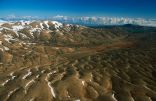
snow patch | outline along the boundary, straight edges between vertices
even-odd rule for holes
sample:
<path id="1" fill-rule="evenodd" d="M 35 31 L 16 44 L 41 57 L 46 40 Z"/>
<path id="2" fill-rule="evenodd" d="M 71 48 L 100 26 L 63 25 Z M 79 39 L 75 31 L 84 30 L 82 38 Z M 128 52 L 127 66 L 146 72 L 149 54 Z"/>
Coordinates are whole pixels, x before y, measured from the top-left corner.
<path id="1" fill-rule="evenodd" d="M 28 91 L 29 87 L 33 85 L 34 82 L 35 84 L 35 80 L 32 80 L 28 82 L 25 87 L 25 94 L 27 94 L 27 89 Z"/>
<path id="2" fill-rule="evenodd" d="M 42 74 L 45 73 L 45 70 L 42 70 L 41 72 Z"/>
<path id="3" fill-rule="evenodd" d="M 35 67 L 36 71 L 39 71 L 39 67 L 37 66 Z"/>
<path id="4" fill-rule="evenodd" d="M 17 77 L 15 75 L 14 77 L 14 72 L 12 72 L 11 74 L 10 72 L 11 80 L 13 80 Z"/>
<path id="5" fill-rule="evenodd" d="M 51 21 L 55 26 L 55 28 L 58 30 L 61 26 L 62 28 L 63 24 L 56 21 Z"/>
<path id="6" fill-rule="evenodd" d="M 9 51 L 9 48 L 5 46 L 1 46 L 0 49 L 2 52 L 7 51 Z"/>
<path id="7" fill-rule="evenodd" d="M 117 100 L 114 95 L 113 93 L 112 95 L 112 99 L 114 99 L 114 101 L 118 101 Z"/>
<path id="8" fill-rule="evenodd" d="M 35 98 L 32 98 L 28 101 L 35 101 Z"/>
<path id="9" fill-rule="evenodd" d="M 23 76 L 22 80 L 23 79 L 26 79 L 27 77 L 32 75 L 32 72 L 29 70 L 31 69 L 29 69 L 27 74 Z"/>
<path id="10" fill-rule="evenodd" d="M 24 27 L 20 25 L 18 26 L 12 26 L 12 27 L 14 31 L 18 31 L 24 29 Z"/>
<path id="11" fill-rule="evenodd" d="M 44 21 L 44 22 L 46 25 L 49 30 L 49 28 L 48 21 Z"/>
<path id="12" fill-rule="evenodd" d="M 36 77 L 37 80 L 40 76 L 39 73 Z"/>
<path id="13" fill-rule="evenodd" d="M 51 91 L 52 96 L 55 98 L 56 97 L 53 87 L 52 87 L 50 82 L 48 82 L 48 85 Z"/>
<path id="14" fill-rule="evenodd" d="M 55 71 L 51 72 L 47 74 L 48 77 L 53 74 L 57 72 Z"/>
<path id="15" fill-rule="evenodd" d="M 8 47 L 4 46 L 4 50 L 8 51 L 10 49 Z"/>
<path id="16" fill-rule="evenodd" d="M 70 96 L 67 90 L 67 97 L 70 98 Z"/>
<path id="17" fill-rule="evenodd" d="M 24 21 L 22 20 L 20 21 L 22 26 L 23 26 L 27 25 L 31 23 L 31 21 Z"/>
<path id="18" fill-rule="evenodd" d="M 6 34 L 8 35 L 4 34 L 6 35 L 2 35 L 4 36 L 4 40 L 8 42 L 8 43 L 12 43 L 9 41 L 11 41 L 15 40 L 13 36 Z"/>
<path id="19" fill-rule="evenodd" d="M 1 51 L 3 52 L 4 51 L 3 48 L 0 48 Z"/>
<path id="20" fill-rule="evenodd" d="M 30 38 L 28 37 L 24 34 L 23 33 L 19 33 L 23 39 L 29 38 L 28 39 Z"/>
<path id="21" fill-rule="evenodd" d="M 20 21 L 23 27 L 25 24 L 25 22 L 24 21 Z"/>
<path id="22" fill-rule="evenodd" d="M 3 83 L 0 85 L 4 86 L 10 81 L 12 80 L 10 79 L 7 80 Z"/>
<path id="23" fill-rule="evenodd" d="M 43 23 L 40 23 L 41 30 L 42 29 L 44 29 Z"/>
<path id="24" fill-rule="evenodd" d="M 84 86 L 85 85 L 85 81 L 82 81 L 82 85 Z"/>
<path id="25" fill-rule="evenodd" d="M 10 81 L 15 79 L 17 77 L 13 75 L 15 73 L 11 72 L 13 73 L 10 73 L 11 79 L 6 80 L 5 82 L 0 85 L 4 86 Z"/>
<path id="26" fill-rule="evenodd" d="M 7 97 L 6 101 L 10 98 L 11 95 L 16 92 L 19 88 L 17 88 L 12 91 L 10 91 Z"/>
<path id="27" fill-rule="evenodd" d="M 76 99 L 78 100 L 74 100 L 77 101 L 82 101 L 80 99 Z"/>

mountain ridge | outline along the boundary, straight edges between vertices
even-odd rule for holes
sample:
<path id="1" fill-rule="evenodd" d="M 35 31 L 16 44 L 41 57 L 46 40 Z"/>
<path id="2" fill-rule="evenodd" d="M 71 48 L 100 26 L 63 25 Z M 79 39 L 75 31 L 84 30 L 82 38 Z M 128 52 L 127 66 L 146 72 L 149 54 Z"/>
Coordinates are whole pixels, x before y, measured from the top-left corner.
<path id="1" fill-rule="evenodd" d="M 2 18 L 1 17 L 2 20 L 11 21 L 17 21 L 24 20 L 28 21 L 35 20 L 49 20 L 53 21 L 51 20 L 57 21 L 59 22 L 69 24 L 67 23 L 76 24 L 88 26 L 103 25 L 119 25 L 130 24 L 134 24 L 144 26 L 151 26 L 155 27 L 156 25 L 156 19 L 152 19 L 136 18 L 132 18 L 116 17 L 75 17 L 63 16 L 59 16 L 45 17 L 41 17 L 25 16 L 10 16 Z"/>

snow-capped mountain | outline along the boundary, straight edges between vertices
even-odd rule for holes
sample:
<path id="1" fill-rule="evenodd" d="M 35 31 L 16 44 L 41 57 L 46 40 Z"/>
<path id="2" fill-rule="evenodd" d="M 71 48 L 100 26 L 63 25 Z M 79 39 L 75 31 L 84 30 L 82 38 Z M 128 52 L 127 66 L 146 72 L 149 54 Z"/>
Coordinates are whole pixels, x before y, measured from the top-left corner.
<path id="1" fill-rule="evenodd" d="M 52 19 L 65 22 L 69 23 L 73 23 L 85 25 L 120 25 L 129 24 L 133 24 L 145 26 L 156 26 L 156 19 L 151 19 L 135 18 L 126 18 L 120 17 L 122 18 L 116 17 L 76 17 L 72 18 L 74 17 L 60 16 L 54 16 L 56 17 L 52 17 Z"/>
<path id="2" fill-rule="evenodd" d="M 0 19 L 3 19 L 1 20 L 12 21 L 18 21 L 23 20 L 27 21 L 38 20 L 53 20 L 58 21 L 64 23 L 78 24 L 88 26 L 105 25 L 117 25 L 132 24 L 144 26 L 151 26 L 156 27 L 156 19 L 152 19 L 136 18 L 132 18 L 116 17 L 76 17 L 62 16 L 58 16 L 60 15 L 56 16 L 48 17 L 28 16 L 16 16 L 10 15 L 12 16 L 8 16 Z"/>
<path id="3" fill-rule="evenodd" d="M 19 16 L 11 15 L 7 15 L 9 16 L 1 17 L 0 19 L 6 21 L 18 21 L 22 20 L 29 21 L 34 20 L 38 20 L 43 19 L 37 16 Z"/>
<path id="4" fill-rule="evenodd" d="M 83 41 L 77 38 L 77 34 L 73 34 L 76 32 L 76 33 L 80 33 L 79 36 L 79 37 L 83 37 L 86 42 L 87 38 L 88 37 L 84 38 L 85 37 L 81 36 L 82 31 L 83 33 L 83 29 L 88 30 L 88 28 L 83 26 L 69 24 L 65 24 L 55 21 L 20 21 L 16 22 L 10 22 L 2 23 L 0 26 L 0 42 L 4 44 L 2 45 L 9 45 L 9 46 L 16 43 L 16 44 L 21 45 L 29 45 L 33 43 L 42 44 L 46 43 L 47 44 L 53 44 L 57 43 L 59 44 L 83 42 Z"/>
<path id="5" fill-rule="evenodd" d="M 4 50 L 4 47 L 10 47 L 14 44 L 17 46 L 29 45 L 28 46 L 35 44 L 42 44 L 51 45 L 55 44 L 60 45 L 79 45 L 91 43 L 97 43 L 103 40 L 107 40 L 112 39 L 114 35 L 113 34 L 112 32 L 108 32 L 110 33 L 106 35 L 106 32 L 108 31 L 102 31 L 87 27 L 79 25 L 70 24 L 66 24 L 55 21 L 51 21 L 46 20 L 42 21 L 27 21 L 9 22 L 3 22 L 0 26 L 0 44 L 1 44 L 3 48 L 0 48 L 0 49 L 4 51 L 6 48 Z M 117 34 L 116 37 L 120 36 L 120 34 Z"/>
<path id="6" fill-rule="evenodd" d="M 67 30 L 70 30 L 70 25 L 64 25 L 64 26 L 63 28 L 63 24 L 56 21 L 27 21 L 11 22 L 4 22 L 3 20 L 0 26 L 0 33 L 3 41 L 4 38 L 4 42 L 10 43 L 14 42 L 18 42 L 23 43 L 24 41 L 22 40 L 26 40 L 30 42 L 31 41 L 35 39 L 39 39 L 39 36 L 41 39 L 41 40 L 45 38 L 45 37 L 48 38 L 48 37 L 51 38 L 51 37 L 50 33 L 56 31 L 54 32 L 58 32 L 61 33 L 61 29 L 65 28 L 64 29 L 64 30 L 66 29 L 65 26 L 67 27 Z M 42 38 L 41 38 L 40 36 L 42 36 Z"/>

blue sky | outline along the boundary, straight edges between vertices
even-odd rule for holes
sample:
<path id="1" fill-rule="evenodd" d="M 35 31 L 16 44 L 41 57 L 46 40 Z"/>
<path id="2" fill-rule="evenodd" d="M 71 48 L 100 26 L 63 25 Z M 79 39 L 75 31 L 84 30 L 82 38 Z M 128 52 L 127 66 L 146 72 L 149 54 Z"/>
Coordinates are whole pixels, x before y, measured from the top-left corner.
<path id="1" fill-rule="evenodd" d="M 6 16 L 12 14 L 18 15 L 21 16 L 29 16 L 27 15 L 34 16 L 53 16 L 57 15 L 74 16 L 102 16 L 121 17 L 132 17 L 151 18 L 156 18 L 156 0 L 0 0 L 0 16 Z"/>

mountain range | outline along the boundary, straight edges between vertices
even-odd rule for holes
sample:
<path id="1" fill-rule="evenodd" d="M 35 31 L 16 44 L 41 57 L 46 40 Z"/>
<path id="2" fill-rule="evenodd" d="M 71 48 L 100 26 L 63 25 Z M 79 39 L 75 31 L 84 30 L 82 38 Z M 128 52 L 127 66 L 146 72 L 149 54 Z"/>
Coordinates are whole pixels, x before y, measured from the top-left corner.
<path id="1" fill-rule="evenodd" d="M 5 17 L 1 17 L 0 19 L 6 21 L 17 21 L 24 20 L 28 21 L 29 19 L 29 21 L 34 20 L 53 20 L 58 21 L 63 23 L 78 24 L 88 26 L 95 26 L 99 25 L 97 26 L 110 25 L 117 25 L 132 24 L 144 26 L 149 26 L 156 27 L 156 19 L 151 19 L 137 18 L 133 18 L 117 17 L 75 17 L 65 16 L 61 16 L 57 15 L 59 16 L 46 17 L 30 16 L 17 16 L 12 15 Z"/>

